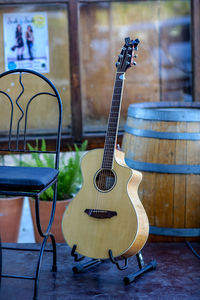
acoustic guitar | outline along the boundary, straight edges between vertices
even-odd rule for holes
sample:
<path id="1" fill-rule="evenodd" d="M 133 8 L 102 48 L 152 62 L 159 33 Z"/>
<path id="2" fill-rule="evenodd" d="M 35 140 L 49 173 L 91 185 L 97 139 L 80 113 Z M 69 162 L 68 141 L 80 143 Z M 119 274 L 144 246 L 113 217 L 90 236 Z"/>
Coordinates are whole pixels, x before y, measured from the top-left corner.
<path id="1" fill-rule="evenodd" d="M 113 257 L 125 258 L 137 254 L 144 245 L 148 237 L 149 225 L 147 216 L 138 196 L 138 187 L 141 181 L 142 177 L 141 173 L 131 169 L 125 164 L 124 153 L 116 149 L 116 142 L 123 88 L 126 70 L 134 63 L 133 59 L 134 53 L 140 40 L 137 39 L 133 41 L 129 38 L 125 38 L 125 44 L 121 51 L 116 65 L 117 69 L 107 131 L 105 141 L 104 149 L 96 149 L 88 152 L 82 157 L 81 167 L 83 178 L 83 183 L 82 188 L 66 209 L 62 222 L 62 228 L 64 237 L 66 241 L 71 248 L 76 244 L 76 252 L 84 256 L 99 259 L 105 259 L 109 258 L 109 250 L 111 250 Z"/>

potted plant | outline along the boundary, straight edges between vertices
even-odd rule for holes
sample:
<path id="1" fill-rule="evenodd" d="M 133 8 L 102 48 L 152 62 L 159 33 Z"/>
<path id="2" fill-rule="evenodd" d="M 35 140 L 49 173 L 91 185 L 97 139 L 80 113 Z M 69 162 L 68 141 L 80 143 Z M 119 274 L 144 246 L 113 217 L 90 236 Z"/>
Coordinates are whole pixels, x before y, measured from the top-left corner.
<path id="1" fill-rule="evenodd" d="M 66 207 L 76 193 L 77 193 L 81 186 L 82 178 L 80 166 L 81 152 L 86 150 L 87 146 L 87 141 L 84 141 L 80 147 L 74 144 L 75 150 L 69 157 L 69 153 L 60 153 L 60 163 L 58 179 L 56 208 L 53 225 L 52 226 L 51 231 L 54 235 L 57 243 L 65 243 L 61 228 L 62 217 L 66 208 Z M 53 196 L 53 186 L 52 186 L 40 195 L 40 220 L 43 231 L 47 229 L 51 211 Z M 54 168 L 54 158 L 52 154 L 45 153 L 41 154 L 33 152 L 29 161 L 21 161 L 20 164 L 21 166 L 32 167 L 47 167 Z M 29 202 L 34 228 L 34 233 L 36 242 L 42 242 L 42 239 L 39 234 L 36 227 L 35 210 L 35 199 L 29 197 Z M 41 150 L 46 152 L 46 145 L 45 140 L 42 140 Z M 31 151 L 38 150 L 38 141 L 36 147 L 32 147 L 29 143 L 28 146 Z"/>
<path id="2" fill-rule="evenodd" d="M 1 240 L 2 242 L 15 243 L 19 240 L 18 239 L 20 224 L 22 212 L 24 198 L 22 197 L 15 197 L 1 196 L 0 199 L 0 232 Z"/>
<path id="3" fill-rule="evenodd" d="M 11 196 L 1 195 L 0 198 L 0 231 L 1 241 L 4 242 L 12 243 L 16 243 L 18 240 L 19 231 L 21 218 L 24 199 L 24 197 Z M 0 159 L 2 165 L 5 165 L 5 156 L 1 155 Z"/>

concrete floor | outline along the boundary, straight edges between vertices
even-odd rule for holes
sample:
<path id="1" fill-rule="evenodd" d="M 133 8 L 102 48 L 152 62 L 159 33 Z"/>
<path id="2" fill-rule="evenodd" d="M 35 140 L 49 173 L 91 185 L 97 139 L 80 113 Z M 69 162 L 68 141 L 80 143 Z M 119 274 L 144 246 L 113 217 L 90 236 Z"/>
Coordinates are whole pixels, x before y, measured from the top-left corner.
<path id="1" fill-rule="evenodd" d="M 199 260 L 186 245 L 185 243 L 147 243 L 142 251 L 145 262 L 148 263 L 153 259 L 157 259 L 157 269 L 145 274 L 129 285 L 124 285 L 123 278 L 129 274 L 138 270 L 137 262 L 135 257 L 129 258 L 129 267 L 125 271 L 120 271 L 112 264 L 108 261 L 103 262 L 98 266 L 79 274 L 72 273 L 72 267 L 76 264 L 70 254 L 72 250 L 65 244 L 58 244 L 57 249 L 57 263 L 58 269 L 57 274 L 51 272 L 52 258 L 51 253 L 45 253 L 40 276 L 39 293 L 39 300 L 98 300 L 162 300 L 200 300 L 200 283 Z M 14 256 L 12 251 L 3 251 L 3 274 L 21 274 L 30 276 L 34 275 L 36 265 L 38 256 L 38 252 L 18 251 Z M 32 300 L 34 288 L 32 281 L 28 280 L 6 278 L 2 278 L 0 292 L 0 299 L 5 300 Z M 32 246 L 32 244 L 18 244 L 14 246 L 22 248 Z M 200 243 L 193 244 L 196 251 L 200 252 Z M 33 247 L 39 247 L 36 243 Z M 85 264 L 85 260 L 81 263 Z"/>

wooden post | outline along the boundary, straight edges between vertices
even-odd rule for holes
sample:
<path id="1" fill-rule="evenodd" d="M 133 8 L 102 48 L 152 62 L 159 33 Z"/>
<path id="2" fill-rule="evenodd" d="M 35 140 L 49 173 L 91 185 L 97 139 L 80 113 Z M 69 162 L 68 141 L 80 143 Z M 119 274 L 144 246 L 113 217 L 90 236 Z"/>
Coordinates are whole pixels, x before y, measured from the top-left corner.
<path id="1" fill-rule="evenodd" d="M 200 0 L 192 0 L 191 3 L 191 7 L 192 27 L 191 29 L 192 33 L 192 53 L 193 73 L 193 101 L 200 101 L 200 87 L 199 83 L 200 79 L 200 59 L 199 55 L 200 51 Z"/>
<path id="2" fill-rule="evenodd" d="M 81 99 L 81 95 L 80 72 L 80 60 L 78 30 L 78 0 L 69 0 L 68 6 L 69 20 L 69 36 L 70 58 L 70 62 L 71 84 L 71 99 L 72 121 L 72 136 L 74 137 L 74 141 L 77 142 L 82 139 L 82 118 Z"/>

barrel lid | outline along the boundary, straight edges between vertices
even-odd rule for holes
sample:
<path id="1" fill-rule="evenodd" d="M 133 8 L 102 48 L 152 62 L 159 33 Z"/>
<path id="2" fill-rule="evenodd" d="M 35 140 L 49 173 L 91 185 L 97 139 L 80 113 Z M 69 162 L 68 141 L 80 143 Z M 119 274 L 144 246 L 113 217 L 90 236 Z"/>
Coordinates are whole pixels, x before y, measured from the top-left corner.
<path id="1" fill-rule="evenodd" d="M 138 103 L 129 105 L 128 112 L 128 116 L 140 119 L 150 120 L 165 121 L 175 121 L 192 122 L 196 122 L 200 121 L 200 102 L 145 102 L 143 103 Z"/>

